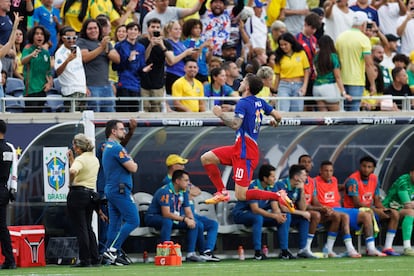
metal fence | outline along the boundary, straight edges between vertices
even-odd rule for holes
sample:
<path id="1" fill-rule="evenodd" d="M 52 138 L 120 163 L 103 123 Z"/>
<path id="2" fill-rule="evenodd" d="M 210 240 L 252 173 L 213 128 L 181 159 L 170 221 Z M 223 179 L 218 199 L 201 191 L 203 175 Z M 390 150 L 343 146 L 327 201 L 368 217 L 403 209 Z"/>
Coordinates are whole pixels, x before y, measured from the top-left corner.
<path id="1" fill-rule="evenodd" d="M 0 112 L 6 112 L 10 113 L 25 112 L 25 103 L 31 101 L 44 101 L 46 105 L 36 107 L 39 112 L 79 112 L 85 110 L 93 110 L 96 112 L 91 104 L 92 102 L 101 101 L 110 102 L 111 107 L 116 107 L 116 102 L 137 102 L 134 106 L 140 112 L 144 112 L 144 101 L 160 101 L 162 112 L 169 112 L 174 110 L 174 100 L 204 100 L 206 103 L 206 111 L 211 111 L 216 100 L 223 101 L 237 101 L 240 97 L 173 97 L 169 96 L 159 97 L 93 97 L 79 98 L 63 97 L 59 95 L 49 95 L 46 97 L 4 97 L 0 99 Z M 275 109 L 280 110 L 281 101 L 286 100 L 302 100 L 307 101 L 330 100 L 335 99 L 339 101 L 339 111 L 344 111 L 345 99 L 341 97 L 336 98 L 314 97 L 264 97 L 265 100 L 275 102 Z M 414 101 L 414 96 L 393 96 L 392 100 L 402 101 L 401 111 L 411 111 L 412 107 L 411 102 Z M 353 97 L 354 100 L 383 100 L 384 96 L 370 96 L 368 97 Z M 318 111 L 316 103 L 311 106 L 311 112 Z M 128 107 L 124 105 L 121 107 Z"/>

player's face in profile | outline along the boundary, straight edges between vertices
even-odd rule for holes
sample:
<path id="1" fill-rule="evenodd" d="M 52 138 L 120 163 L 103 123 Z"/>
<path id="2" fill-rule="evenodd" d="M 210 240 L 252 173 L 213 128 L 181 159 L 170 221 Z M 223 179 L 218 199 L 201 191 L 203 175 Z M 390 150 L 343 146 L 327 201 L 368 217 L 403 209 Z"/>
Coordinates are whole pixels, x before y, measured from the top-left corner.
<path id="1" fill-rule="evenodd" d="M 269 186 L 275 185 L 274 184 L 276 181 L 276 173 L 275 171 L 271 171 L 269 176 L 268 177 L 264 177 L 265 183 Z"/>
<path id="2" fill-rule="evenodd" d="M 185 174 L 181 177 L 182 178 L 177 179 L 177 181 L 179 185 L 180 190 L 187 190 L 188 186 L 190 182 L 189 176 Z"/>
<path id="3" fill-rule="evenodd" d="M 370 174 L 374 172 L 375 167 L 373 163 L 371 162 L 367 162 L 365 161 L 361 163 L 360 168 L 360 172 L 361 176 L 365 178 L 369 177 Z"/>
<path id="4" fill-rule="evenodd" d="M 320 175 L 324 181 L 330 181 L 332 178 L 334 170 L 332 165 L 324 165 L 320 170 Z"/>
<path id="5" fill-rule="evenodd" d="M 241 83 L 239 89 L 239 90 L 242 94 L 246 92 L 248 88 L 248 84 L 246 78 L 244 78 Z"/>

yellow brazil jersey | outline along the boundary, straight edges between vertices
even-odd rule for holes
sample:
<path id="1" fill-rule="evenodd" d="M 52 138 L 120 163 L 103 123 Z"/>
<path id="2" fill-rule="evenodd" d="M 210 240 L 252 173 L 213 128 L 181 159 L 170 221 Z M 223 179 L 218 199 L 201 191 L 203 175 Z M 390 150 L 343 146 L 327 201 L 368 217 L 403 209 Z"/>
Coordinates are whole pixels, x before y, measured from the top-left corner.
<path id="1" fill-rule="evenodd" d="M 280 61 L 280 63 L 276 63 L 274 69 L 275 73 L 280 75 L 280 79 L 293 78 L 299 78 L 304 77 L 304 71 L 310 67 L 308 59 L 306 55 L 305 51 L 301 50 L 300 52 L 295 52 L 290 56 L 284 55 Z"/>
<path id="2" fill-rule="evenodd" d="M 80 32 L 83 22 L 79 22 L 78 15 L 80 14 L 81 10 L 81 5 L 82 1 L 78 0 L 77 1 L 73 3 L 71 7 L 67 10 L 66 14 L 64 14 L 64 7 L 67 1 L 63 2 L 63 3 L 61 7 L 60 16 L 66 26 L 71 26 L 76 32 Z M 89 8 L 88 10 L 85 17 L 83 21 L 84 21 L 89 18 Z M 87 6 L 90 6 L 91 1 L 89 1 L 89 5 Z"/>
<path id="3" fill-rule="evenodd" d="M 174 82 L 172 88 L 172 96 L 175 97 L 203 97 L 204 95 L 204 88 L 202 83 L 196 79 L 193 80 L 193 85 L 190 84 L 185 78 L 186 77 L 181 77 Z M 180 101 L 183 105 L 187 107 L 193 112 L 199 112 L 200 107 L 199 104 L 199 100 L 180 100 Z"/>

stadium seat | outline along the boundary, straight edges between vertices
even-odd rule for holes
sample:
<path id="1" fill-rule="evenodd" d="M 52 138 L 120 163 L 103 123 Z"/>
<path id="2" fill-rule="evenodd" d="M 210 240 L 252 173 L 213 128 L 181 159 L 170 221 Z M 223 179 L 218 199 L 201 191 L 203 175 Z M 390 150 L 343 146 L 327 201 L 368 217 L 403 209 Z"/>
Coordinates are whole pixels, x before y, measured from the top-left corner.
<path id="1" fill-rule="evenodd" d="M 6 83 L 6 89 L 5 94 L 8 95 L 12 96 L 17 97 L 23 94 L 25 90 L 25 86 L 24 81 L 18 78 L 14 78 L 8 77 Z"/>
<path id="2" fill-rule="evenodd" d="M 152 237 L 156 235 L 156 231 L 154 228 L 150 227 L 146 227 L 145 224 L 144 220 L 145 214 L 148 209 L 153 197 L 152 195 L 144 192 L 138 192 L 133 195 L 134 201 L 137 207 L 139 213 L 140 219 L 140 226 L 134 229 L 130 234 L 132 236 L 148 237 Z"/>
<path id="3" fill-rule="evenodd" d="M 217 204 L 217 219 L 219 223 L 219 227 L 218 232 L 221 234 L 241 234 L 246 228 L 244 225 L 240 224 L 235 224 L 231 213 L 232 209 L 236 206 L 237 200 L 235 196 L 235 192 L 231 190 L 228 190 L 230 196 L 230 200 L 227 202 L 221 202 Z"/>
<path id="4" fill-rule="evenodd" d="M 47 94 L 58 95 L 62 95 L 61 92 L 61 86 L 59 81 L 58 78 L 54 78 L 53 82 L 53 86 L 48 92 L 47 90 Z"/>
<path id="5" fill-rule="evenodd" d="M 204 216 L 217 221 L 217 216 L 215 208 L 215 205 L 205 203 L 205 200 L 212 197 L 212 194 L 208 193 L 209 192 L 202 191 L 201 194 L 193 199 L 194 203 L 194 205 L 195 213 L 199 215 Z"/>
<path id="6" fill-rule="evenodd" d="M 5 105 L 5 111 L 7 112 L 16 113 L 20 113 L 24 112 L 24 107 L 25 109 L 24 101 L 20 98 L 22 98 L 22 96 L 18 97 L 16 97 L 9 95 L 5 95 L 5 100 L 6 98 Z"/>
<path id="7" fill-rule="evenodd" d="M 65 110 L 64 101 L 62 96 L 61 95 L 51 94 L 47 94 L 46 98 L 46 102 L 44 110 L 46 112 L 64 112 Z"/>

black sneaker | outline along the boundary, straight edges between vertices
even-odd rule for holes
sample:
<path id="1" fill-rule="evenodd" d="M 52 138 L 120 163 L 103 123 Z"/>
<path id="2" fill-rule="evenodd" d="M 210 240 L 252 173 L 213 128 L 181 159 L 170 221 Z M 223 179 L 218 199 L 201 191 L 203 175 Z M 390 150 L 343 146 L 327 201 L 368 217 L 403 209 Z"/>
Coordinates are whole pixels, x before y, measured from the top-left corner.
<path id="1" fill-rule="evenodd" d="M 16 264 L 14 263 L 3 263 L 0 267 L 0 269 L 16 269 Z"/>
<path id="2" fill-rule="evenodd" d="M 131 264 L 125 257 L 125 255 L 118 254 L 117 257 L 114 262 L 113 265 L 120 266 L 122 266 Z"/>
<path id="3" fill-rule="evenodd" d="M 108 263 L 113 264 L 115 261 L 117 257 L 117 253 L 115 252 L 113 252 L 108 249 L 108 250 L 103 253 L 103 258 L 107 260 Z"/>
<path id="4" fill-rule="evenodd" d="M 122 258 L 126 260 L 129 264 L 132 264 L 133 262 L 127 254 L 121 249 L 119 255 L 123 257 Z"/>
<path id="5" fill-rule="evenodd" d="M 253 258 L 255 260 L 266 260 L 267 258 L 268 257 L 261 253 L 257 254 L 255 254 Z"/>
<path id="6" fill-rule="evenodd" d="M 220 258 L 219 258 L 212 254 L 212 252 L 206 252 L 201 254 L 200 253 L 200 257 L 206 261 L 209 262 L 219 262 L 221 261 Z"/>
<path id="7" fill-rule="evenodd" d="M 284 250 L 279 254 L 278 258 L 281 259 L 285 260 L 296 259 L 296 257 L 288 250 Z"/>

